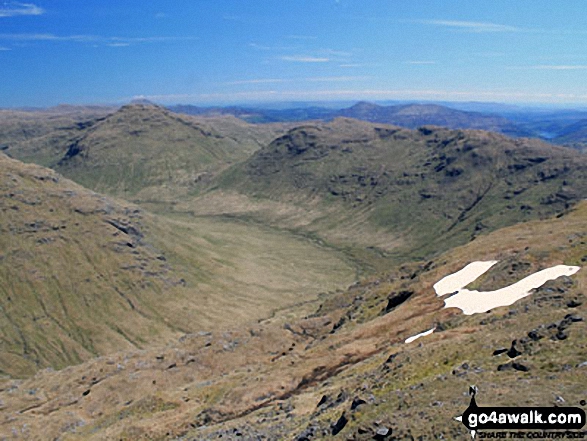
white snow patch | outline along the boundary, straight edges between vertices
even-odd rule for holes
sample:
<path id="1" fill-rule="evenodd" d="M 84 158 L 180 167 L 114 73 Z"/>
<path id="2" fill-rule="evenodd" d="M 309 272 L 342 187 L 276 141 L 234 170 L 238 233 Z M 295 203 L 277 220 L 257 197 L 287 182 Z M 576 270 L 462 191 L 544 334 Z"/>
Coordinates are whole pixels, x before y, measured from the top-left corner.
<path id="1" fill-rule="evenodd" d="M 494 291 L 484 292 L 462 289 L 467 285 L 475 280 L 497 262 L 492 261 L 488 262 L 473 262 L 461 270 L 444 278 L 433 286 L 438 296 L 456 292 L 455 294 L 445 299 L 445 308 L 454 307 L 461 309 L 465 315 L 469 315 L 486 312 L 497 307 L 510 305 L 531 294 L 531 290 L 538 288 L 548 281 L 563 276 L 570 276 L 579 271 L 581 267 L 560 265 L 539 271 L 507 287 Z"/>
<path id="2" fill-rule="evenodd" d="M 499 261 L 477 261 L 469 264 L 457 272 L 445 277 L 433 286 L 438 296 L 441 296 L 452 293 L 461 289 L 473 282 Z"/>
<path id="3" fill-rule="evenodd" d="M 405 340 L 406 345 L 407 344 L 412 342 L 421 337 L 423 337 L 432 334 L 435 330 L 437 328 L 433 328 L 429 330 L 410 337 Z"/>

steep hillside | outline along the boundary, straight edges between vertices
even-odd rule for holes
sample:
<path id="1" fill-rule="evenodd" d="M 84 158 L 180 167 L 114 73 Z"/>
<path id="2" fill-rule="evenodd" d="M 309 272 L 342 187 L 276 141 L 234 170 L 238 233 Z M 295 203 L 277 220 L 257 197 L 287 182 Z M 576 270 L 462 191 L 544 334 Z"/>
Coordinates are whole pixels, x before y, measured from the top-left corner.
<path id="1" fill-rule="evenodd" d="M 59 149 L 55 144 L 66 144 L 71 139 L 70 132 L 76 129 L 83 128 L 88 122 L 105 116 L 115 111 L 115 108 L 105 107 L 58 106 L 58 107 L 35 111 L 13 110 L 0 110 L 0 150 L 10 155 L 15 152 L 21 156 L 31 156 L 35 158 L 35 162 L 46 166 L 51 165 L 52 159 L 60 158 L 59 154 L 64 155 L 63 146 Z M 50 143 L 46 139 L 55 139 L 56 143 Z"/>
<path id="2" fill-rule="evenodd" d="M 121 108 L 113 114 L 42 132 L 29 139 L 11 142 L 5 153 L 18 159 L 51 167 L 79 183 L 94 190 L 139 201 L 168 202 L 201 184 L 230 164 L 243 159 L 285 130 L 280 126 L 254 126 L 231 117 L 221 117 L 201 119 L 179 116 L 153 105 L 133 104 Z"/>
<path id="3" fill-rule="evenodd" d="M 353 286 L 347 291 L 324 297 L 319 303 L 288 311 L 249 327 L 240 327 L 221 333 L 187 335 L 174 344 L 160 350 L 121 353 L 92 361 L 61 372 L 42 372 L 27 381 L 3 381 L 0 394 L 4 419 L 0 419 L 0 435 L 34 439 L 173 439 L 190 440 L 242 439 L 293 440 L 344 439 L 471 440 L 465 427 L 454 419 L 468 407 L 470 385 L 478 386 L 477 404 L 488 406 L 584 406 L 584 376 L 586 356 L 585 288 L 587 281 L 584 268 L 571 277 L 559 277 L 511 306 L 500 307 L 486 313 L 464 317 L 458 309 L 446 309 L 432 287 L 439 280 L 475 260 L 499 260 L 479 283 L 481 290 L 507 286 L 536 271 L 556 264 L 583 265 L 587 258 L 587 206 L 583 201 L 574 210 L 557 218 L 520 224 L 482 237 L 426 263 L 407 264 Z M 436 332 L 413 343 L 404 343 L 406 338 L 434 327 Z"/>
<path id="4" fill-rule="evenodd" d="M 210 221 L 188 217 L 159 218 L 134 205 L 89 191 L 48 169 L 19 162 L 0 154 L 0 374 L 27 376 L 44 367 L 61 368 L 100 355 L 162 343 L 184 332 L 207 331 L 268 316 L 276 309 L 315 298 L 320 293 L 348 286 L 354 280 L 355 270 L 340 254 L 307 241 L 265 228 L 220 220 Z"/>
<path id="5" fill-rule="evenodd" d="M 175 116 L 155 106 L 133 105 L 124 107 L 86 130 L 71 144 L 56 169 L 79 183 L 94 190 L 133 198 L 164 198 L 191 187 L 194 183 L 239 158 L 246 156 L 246 152 L 240 151 L 235 143 L 209 128 Z"/>
<path id="6" fill-rule="evenodd" d="M 538 218 L 561 212 L 587 194 L 587 158 L 573 150 L 556 147 L 535 140 L 517 139 L 482 131 L 459 131 L 430 127 L 412 131 L 391 126 L 375 125 L 348 119 L 338 119 L 329 124 L 310 123 L 291 130 L 245 162 L 230 169 L 220 177 L 212 191 L 195 201 L 177 205 L 177 209 L 210 214 L 230 213 L 248 216 L 316 234 L 334 243 L 375 247 L 400 258 L 419 257 L 463 243 L 482 233 L 521 221 Z"/>

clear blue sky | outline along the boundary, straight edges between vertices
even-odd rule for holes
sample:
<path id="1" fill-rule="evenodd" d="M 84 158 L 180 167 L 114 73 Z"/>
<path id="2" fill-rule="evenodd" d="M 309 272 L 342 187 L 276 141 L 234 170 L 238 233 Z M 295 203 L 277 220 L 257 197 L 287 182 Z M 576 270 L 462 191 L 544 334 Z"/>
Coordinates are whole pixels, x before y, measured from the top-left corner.
<path id="1" fill-rule="evenodd" d="M 587 103 L 587 1 L 583 0 L 335 0 L 36 0 L 0 2 L 0 107 L 53 105 L 61 103 L 118 103 L 142 96 L 161 103 L 225 104 L 264 101 L 391 99 L 515 102 Z"/>

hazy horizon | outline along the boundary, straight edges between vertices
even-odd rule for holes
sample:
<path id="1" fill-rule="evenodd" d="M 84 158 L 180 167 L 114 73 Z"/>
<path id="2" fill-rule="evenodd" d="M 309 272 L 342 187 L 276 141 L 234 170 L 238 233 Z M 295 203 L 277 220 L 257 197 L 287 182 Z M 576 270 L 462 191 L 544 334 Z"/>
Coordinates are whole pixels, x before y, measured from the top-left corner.
<path id="1" fill-rule="evenodd" d="M 194 2 L 186 0 L 157 4 L 129 0 L 122 2 L 89 0 L 84 2 L 38 0 L 32 3 L 11 1 L 0 4 L 0 73 L 4 82 L 0 92 L 0 107 L 45 107 L 59 104 L 122 103 L 139 97 L 163 104 L 218 105 L 294 101 L 439 101 L 578 106 L 587 104 L 587 86 L 583 79 L 587 64 L 587 35 L 582 22 L 585 2 L 574 0 L 553 7 L 545 0 L 513 2 L 454 1 L 449 4 L 438 1 L 390 2 L 345 0 L 303 1 L 284 3 L 259 0 L 244 3 L 236 0 Z"/>

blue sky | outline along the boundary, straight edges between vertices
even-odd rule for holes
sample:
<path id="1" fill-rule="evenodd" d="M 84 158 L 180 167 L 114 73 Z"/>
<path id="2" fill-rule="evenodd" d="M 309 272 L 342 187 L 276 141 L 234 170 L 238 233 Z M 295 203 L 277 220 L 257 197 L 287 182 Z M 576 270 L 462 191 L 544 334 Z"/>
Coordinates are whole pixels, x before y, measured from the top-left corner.
<path id="1" fill-rule="evenodd" d="M 546 1 L 540 0 L 168 0 L 164 1 L 126 0 L 36 0 L 0 2 L 0 107 L 55 105 L 61 103 L 120 103 L 140 96 L 162 103 L 222 104 L 270 101 L 373 100 L 437 100 L 530 103 L 587 103 L 587 3 L 583 0 Z"/>

